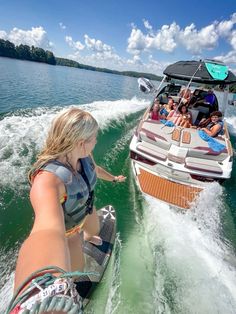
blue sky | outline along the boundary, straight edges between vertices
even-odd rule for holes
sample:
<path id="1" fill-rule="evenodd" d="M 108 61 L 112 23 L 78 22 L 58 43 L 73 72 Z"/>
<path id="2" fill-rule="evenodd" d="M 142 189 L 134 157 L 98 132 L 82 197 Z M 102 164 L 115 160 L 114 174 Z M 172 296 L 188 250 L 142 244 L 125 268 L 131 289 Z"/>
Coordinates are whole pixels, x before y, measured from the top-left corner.
<path id="1" fill-rule="evenodd" d="M 0 38 L 7 39 L 18 45 L 21 43 L 40 47 L 53 51 L 56 56 L 72 59 L 82 63 L 100 67 L 106 67 L 112 69 L 141 71 L 161 74 L 163 69 L 167 64 L 180 60 L 187 60 L 205 58 L 216 58 L 227 63 L 232 70 L 236 73 L 236 0 L 217 1 L 203 0 L 182 1 L 128 0 L 43 0 L 39 1 L 29 0 L 0 1 Z"/>

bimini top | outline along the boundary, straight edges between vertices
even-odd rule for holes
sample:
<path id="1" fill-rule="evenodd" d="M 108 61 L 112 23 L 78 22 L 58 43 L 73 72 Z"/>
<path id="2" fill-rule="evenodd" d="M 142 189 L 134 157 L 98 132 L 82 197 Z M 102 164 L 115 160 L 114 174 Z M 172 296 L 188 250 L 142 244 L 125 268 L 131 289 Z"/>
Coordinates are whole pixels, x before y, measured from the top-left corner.
<path id="1" fill-rule="evenodd" d="M 213 60 L 203 60 L 205 61 L 199 60 L 201 61 L 180 61 L 170 65 L 164 70 L 163 74 L 170 78 L 173 78 L 181 80 L 188 80 L 192 79 L 193 82 L 215 85 L 225 85 L 232 84 L 236 83 L 236 76 L 230 71 L 229 71 L 227 66 L 223 63 L 219 61 Z"/>

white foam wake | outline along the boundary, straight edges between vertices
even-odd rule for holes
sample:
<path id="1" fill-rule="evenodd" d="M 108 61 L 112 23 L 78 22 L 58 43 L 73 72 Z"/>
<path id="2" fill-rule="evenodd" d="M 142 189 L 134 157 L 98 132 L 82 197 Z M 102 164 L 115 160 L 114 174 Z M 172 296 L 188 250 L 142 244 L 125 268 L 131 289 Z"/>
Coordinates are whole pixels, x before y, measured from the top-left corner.
<path id="1" fill-rule="evenodd" d="M 231 115 L 226 117 L 226 121 L 228 125 L 229 129 L 229 132 L 234 135 L 236 135 L 236 111 L 235 114 Z"/>
<path id="2" fill-rule="evenodd" d="M 230 133 L 233 133 L 231 134 L 236 135 L 236 106 L 234 106 L 228 105 L 227 108 L 225 115 L 226 121 L 228 125 Z M 232 93 L 231 96 L 232 98 Z"/>
<path id="3" fill-rule="evenodd" d="M 221 211 L 225 209 L 221 200 L 222 194 L 222 188 L 217 184 L 209 185 L 209 189 L 205 190 L 199 201 L 195 206 L 192 211 L 186 214 L 178 213 L 167 205 L 161 203 L 151 197 L 147 197 L 145 224 L 155 264 L 154 295 L 157 312 L 192 313 L 234 313 L 236 306 L 236 270 L 233 262 L 226 261 L 226 256 L 233 256 L 229 247 L 221 241 Z"/>
<path id="4" fill-rule="evenodd" d="M 40 108 L 32 111 L 30 114 L 23 111 L 14 115 L 4 117 L 0 125 L 0 171 L 1 175 L 0 180 L 0 184 L 4 186 L 8 185 L 14 187 L 16 183 L 19 185 L 22 183 L 26 182 L 26 174 L 32 162 L 33 156 L 39 151 L 43 144 L 47 134 L 49 125 L 56 114 L 62 108 L 53 108 L 48 108 L 50 109 Z M 119 120 L 131 114 L 139 111 L 145 108 L 149 104 L 144 100 L 139 100 L 135 97 L 130 100 L 106 101 L 93 102 L 93 103 L 76 106 L 92 113 L 97 120 L 101 129 L 103 130 L 109 126 L 112 120 Z"/>

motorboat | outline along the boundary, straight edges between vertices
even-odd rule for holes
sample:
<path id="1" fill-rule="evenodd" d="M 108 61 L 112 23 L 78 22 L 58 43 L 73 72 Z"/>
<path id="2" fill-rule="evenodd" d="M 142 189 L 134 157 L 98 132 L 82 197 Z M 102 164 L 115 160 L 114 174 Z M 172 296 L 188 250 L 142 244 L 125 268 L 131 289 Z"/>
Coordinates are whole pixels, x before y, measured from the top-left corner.
<path id="1" fill-rule="evenodd" d="M 227 126 L 224 115 L 228 103 L 229 85 L 236 83 L 236 77 L 224 63 L 214 60 L 202 60 L 198 61 L 179 61 L 168 66 L 163 72 L 164 76 L 157 89 L 152 82 L 144 78 L 138 79 L 140 91 L 154 94 L 153 100 L 138 123 L 130 144 L 130 157 L 133 171 L 137 184 L 141 191 L 175 207 L 183 209 L 188 209 L 206 186 L 215 181 L 222 183 L 231 176 L 233 160 L 233 151 Z M 170 96 L 180 107 L 185 98 L 180 94 L 184 87 L 191 91 L 191 96 L 187 105 L 192 117 L 191 127 L 181 127 L 172 123 L 167 123 L 168 120 L 154 120 L 149 117 L 154 103 L 158 99 L 161 107 L 166 106 Z M 200 118 L 208 118 L 213 106 L 214 111 L 221 110 L 223 126 L 222 134 L 215 137 L 208 136 L 204 138 L 200 133 L 199 126 Z M 204 100 L 209 88 L 214 88 L 214 104 L 198 100 Z"/>

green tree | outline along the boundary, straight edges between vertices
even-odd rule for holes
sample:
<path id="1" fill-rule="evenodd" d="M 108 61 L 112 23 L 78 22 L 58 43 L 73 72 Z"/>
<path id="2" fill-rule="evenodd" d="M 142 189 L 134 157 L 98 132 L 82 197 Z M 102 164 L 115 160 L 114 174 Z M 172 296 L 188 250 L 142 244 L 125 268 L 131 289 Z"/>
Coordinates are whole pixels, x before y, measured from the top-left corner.
<path id="1" fill-rule="evenodd" d="M 0 55 L 3 56 L 11 58 L 17 58 L 17 52 L 14 44 L 7 40 L 6 41 L 2 39 L 0 39 Z"/>
<path id="2" fill-rule="evenodd" d="M 29 46 L 28 45 L 24 45 L 22 44 L 16 47 L 16 49 L 18 54 L 18 58 L 21 59 L 25 60 L 29 60 L 33 59 L 31 57 L 31 50 Z"/>
<path id="3" fill-rule="evenodd" d="M 33 61 L 42 62 L 46 63 L 46 52 L 41 48 L 36 47 L 32 46 L 31 49 L 31 56 Z"/>
<path id="4" fill-rule="evenodd" d="M 46 50 L 45 54 L 46 52 L 46 61 L 47 63 L 52 65 L 56 65 L 56 60 L 54 54 L 50 51 Z"/>

